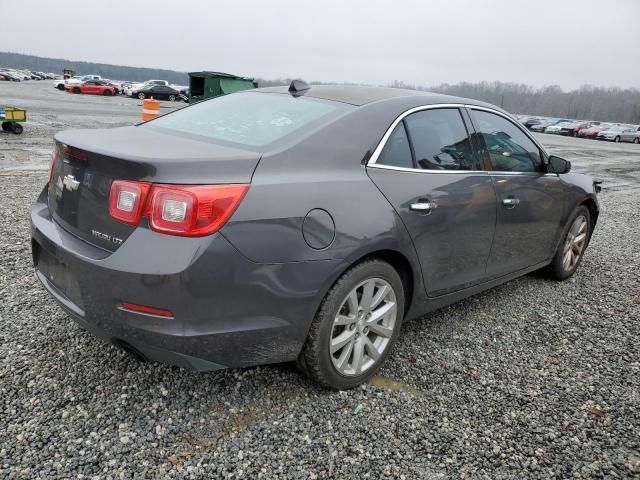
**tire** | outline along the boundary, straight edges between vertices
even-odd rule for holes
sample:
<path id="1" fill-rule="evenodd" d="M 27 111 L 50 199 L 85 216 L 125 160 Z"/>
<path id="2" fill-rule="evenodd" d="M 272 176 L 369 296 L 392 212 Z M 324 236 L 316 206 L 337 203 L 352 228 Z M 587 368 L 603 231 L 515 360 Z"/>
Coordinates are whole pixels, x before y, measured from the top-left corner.
<path id="1" fill-rule="evenodd" d="M 60 84 L 55 87 L 61 91 L 64 91 L 65 89 L 65 88 L 64 84 Z"/>
<path id="2" fill-rule="evenodd" d="M 11 122 L 2 122 L 1 126 L 3 131 L 8 132 L 11 130 Z"/>
<path id="3" fill-rule="evenodd" d="M 176 100 L 176 96 L 174 95 L 169 95 L 168 100 L 172 102 Z"/>
<path id="4" fill-rule="evenodd" d="M 639 137 L 635 137 L 633 141 L 634 144 L 638 144 L 640 143 L 640 139 Z"/>
<path id="5" fill-rule="evenodd" d="M 21 134 L 23 131 L 23 126 L 18 123 L 13 122 L 9 125 L 11 125 L 11 129 L 12 133 L 17 134 Z"/>
<path id="6" fill-rule="evenodd" d="M 580 206 L 576 210 L 563 230 L 562 240 L 551 263 L 545 270 L 546 276 L 554 280 L 563 281 L 568 279 L 574 274 L 581 262 L 590 240 L 591 232 L 590 212 L 586 206 Z M 565 263 L 566 256 L 570 250 L 567 247 L 569 241 L 573 242 L 571 249 L 573 259 L 569 264 Z M 576 259 L 575 238 L 583 234 L 584 234 Z M 585 221 L 583 230 L 581 230 L 576 234 L 577 229 L 575 227 L 581 218 Z"/>
<path id="7" fill-rule="evenodd" d="M 621 139 L 620 136 L 616 136 L 614 140 L 614 142 L 619 143 Z"/>
<path id="8" fill-rule="evenodd" d="M 73 89 L 73 93 L 76 94 L 80 94 L 81 92 L 80 88 L 76 87 L 74 88 Z"/>
<path id="9" fill-rule="evenodd" d="M 405 301 L 403 284 L 396 270 L 386 262 L 374 259 L 365 261 L 356 265 L 343 274 L 335 283 L 324 298 L 312 323 L 306 340 L 298 359 L 298 364 L 308 377 L 325 387 L 337 390 L 353 388 L 367 381 L 377 370 L 389 354 L 398 337 L 403 318 Z M 378 321 L 371 322 L 367 306 L 367 301 L 363 299 L 367 287 L 371 288 L 373 300 L 379 295 L 384 295 L 373 308 L 373 312 L 381 315 Z M 345 343 L 331 352 L 331 341 L 343 336 Z M 343 340 L 339 340 L 337 344 L 342 344 Z M 341 364 L 342 371 L 338 368 Z"/>
<path id="10" fill-rule="evenodd" d="M 103 95 L 104 96 L 111 96 L 114 94 L 110 91 L 112 90 L 104 90 Z"/>
<path id="11" fill-rule="evenodd" d="M 143 93 L 139 93 L 138 92 L 137 97 L 142 100 L 145 98 L 145 94 Z"/>

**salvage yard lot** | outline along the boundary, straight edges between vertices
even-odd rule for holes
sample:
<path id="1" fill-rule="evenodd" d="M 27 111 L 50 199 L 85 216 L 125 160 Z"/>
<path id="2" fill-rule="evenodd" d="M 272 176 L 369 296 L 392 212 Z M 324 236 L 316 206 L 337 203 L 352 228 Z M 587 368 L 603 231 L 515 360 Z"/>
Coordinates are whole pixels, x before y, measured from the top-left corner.
<path id="1" fill-rule="evenodd" d="M 555 153 L 574 162 L 574 169 L 603 179 L 602 211 L 592 242 L 576 275 L 565 283 L 551 282 L 532 274 L 404 325 L 396 348 L 373 383 L 349 392 L 327 392 L 301 377 L 290 364 L 200 374 L 158 364 L 143 364 L 79 329 L 38 284 L 31 265 L 28 210 L 46 181 L 52 134 L 63 129 L 126 125 L 138 121 L 141 107 L 136 99 L 72 96 L 42 82 L 0 86 L 0 103 L 27 108 L 30 121 L 21 137 L 0 132 L 0 354 L 0 478 L 94 478 L 157 478 L 171 475 L 189 478 L 452 478 L 465 477 L 510 478 L 631 477 L 640 475 L 640 212 L 640 146 L 543 135 L 537 137 Z M 166 102 L 167 109 L 182 106 Z"/>

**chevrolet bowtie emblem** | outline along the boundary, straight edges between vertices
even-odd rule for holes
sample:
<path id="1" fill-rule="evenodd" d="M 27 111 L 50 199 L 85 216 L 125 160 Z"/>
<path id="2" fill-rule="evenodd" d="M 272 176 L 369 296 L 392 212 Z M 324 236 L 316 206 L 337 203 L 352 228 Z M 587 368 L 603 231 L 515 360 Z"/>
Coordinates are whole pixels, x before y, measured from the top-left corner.
<path id="1" fill-rule="evenodd" d="M 69 174 L 64 177 L 62 184 L 63 183 L 64 188 L 65 188 L 70 191 L 75 191 L 79 188 L 80 182 L 76 180 L 74 176 L 70 174 Z"/>

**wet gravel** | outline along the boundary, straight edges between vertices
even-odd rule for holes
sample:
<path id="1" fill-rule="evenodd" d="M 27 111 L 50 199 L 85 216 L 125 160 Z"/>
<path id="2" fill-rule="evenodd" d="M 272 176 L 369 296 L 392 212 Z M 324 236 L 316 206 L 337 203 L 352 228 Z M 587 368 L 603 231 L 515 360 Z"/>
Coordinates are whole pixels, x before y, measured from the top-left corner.
<path id="1" fill-rule="evenodd" d="M 639 192 L 609 192 L 602 195 L 603 214 L 582 266 L 574 278 L 561 284 L 530 275 L 405 325 L 397 348 L 373 383 L 349 392 L 327 392 L 301 377 L 290 364 L 201 374 L 156 364 L 142 364 L 79 329 L 52 301 L 34 278 L 30 260 L 28 208 L 44 183 L 46 172 L 0 175 L 0 299 L 0 478 L 374 478 L 640 478 L 640 281 Z"/>

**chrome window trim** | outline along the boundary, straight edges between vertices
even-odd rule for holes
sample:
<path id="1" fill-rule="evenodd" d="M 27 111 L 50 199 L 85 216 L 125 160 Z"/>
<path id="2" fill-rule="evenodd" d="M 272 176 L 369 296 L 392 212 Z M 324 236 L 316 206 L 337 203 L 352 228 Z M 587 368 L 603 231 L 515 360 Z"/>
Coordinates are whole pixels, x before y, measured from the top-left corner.
<path id="1" fill-rule="evenodd" d="M 511 123 L 517 128 L 538 147 L 542 154 L 542 159 L 545 163 L 545 156 L 549 155 L 543 146 L 524 128 L 516 122 L 508 115 L 494 109 L 486 107 L 473 105 L 465 105 L 465 108 L 472 110 L 479 110 L 486 111 L 490 113 L 496 114 L 504 118 Z"/>
<path id="2" fill-rule="evenodd" d="M 550 175 L 554 176 L 557 174 L 553 174 L 538 172 L 527 172 L 476 170 L 433 170 L 393 166 L 389 165 L 377 164 L 378 159 L 387 142 L 393 131 L 401 121 L 408 116 L 414 113 L 427 110 L 450 108 L 465 108 L 482 110 L 499 115 L 512 123 L 518 128 L 541 150 L 543 163 L 545 159 L 544 156 L 548 154 L 535 138 L 532 137 L 524 130 L 514 123 L 512 119 L 507 115 L 494 109 L 486 107 L 467 104 L 455 103 L 446 103 L 444 104 L 435 104 L 413 107 L 400 114 L 392 123 L 385 133 L 367 162 L 366 167 L 390 170 L 435 174 L 480 174 L 503 175 L 542 175 L 546 176 Z"/>

